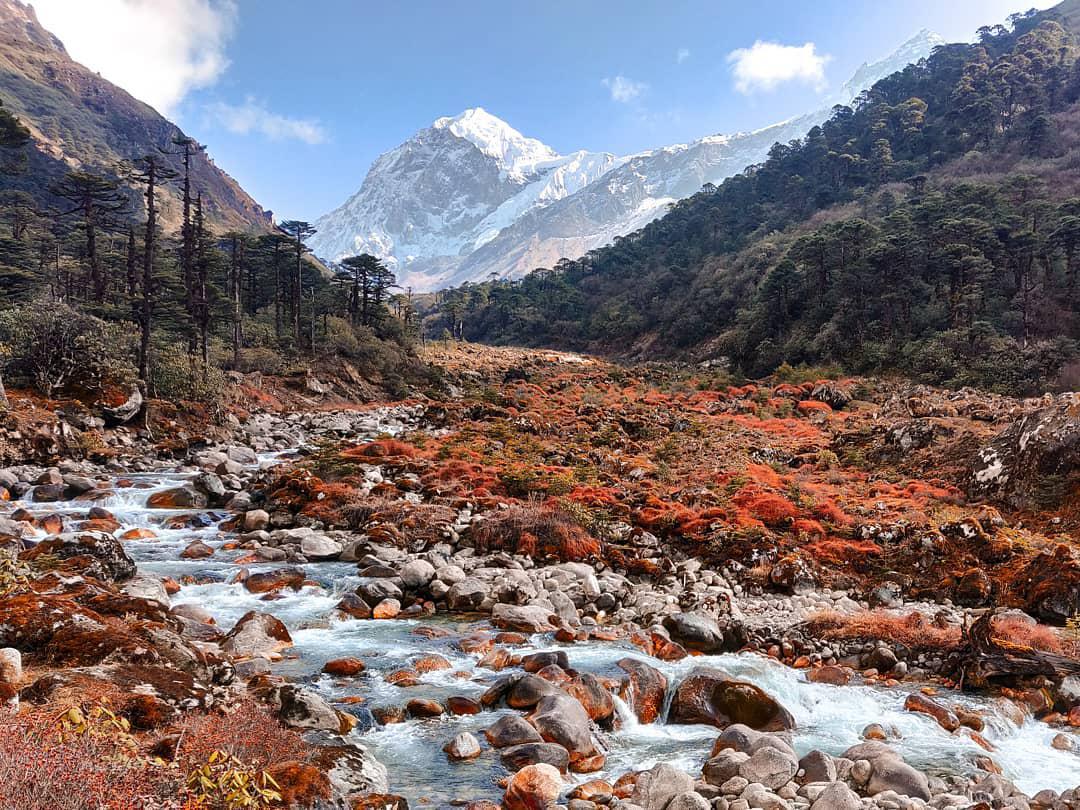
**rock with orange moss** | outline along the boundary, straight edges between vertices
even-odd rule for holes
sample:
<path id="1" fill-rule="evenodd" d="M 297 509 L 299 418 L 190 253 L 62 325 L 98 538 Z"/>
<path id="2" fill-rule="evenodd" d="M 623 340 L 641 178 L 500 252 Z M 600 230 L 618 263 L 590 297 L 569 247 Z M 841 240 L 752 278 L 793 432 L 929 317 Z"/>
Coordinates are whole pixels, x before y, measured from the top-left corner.
<path id="1" fill-rule="evenodd" d="M 409 810 L 408 800 L 396 794 L 372 793 L 367 795 L 351 798 L 349 806 L 350 810 Z"/>
<path id="2" fill-rule="evenodd" d="M 359 659 L 351 657 L 328 660 L 323 668 L 323 672 L 336 677 L 354 677 L 362 673 L 366 668 L 363 662 Z"/>
<path id="3" fill-rule="evenodd" d="M 207 506 L 207 496 L 193 487 L 185 485 L 152 494 L 147 500 L 147 504 L 150 508 L 161 509 L 180 509 L 203 508 Z"/>
<path id="4" fill-rule="evenodd" d="M 849 683 L 855 675 L 854 671 L 848 667 L 833 665 L 825 665 L 823 666 L 809 669 L 806 676 L 808 681 L 814 683 L 823 683 L 833 685 L 845 685 Z"/>
<path id="5" fill-rule="evenodd" d="M 579 702 L 585 709 L 590 719 L 599 724 L 610 723 L 616 710 L 612 694 L 599 680 L 596 676 L 590 673 L 572 675 L 570 680 L 562 685 L 562 689 Z"/>
<path id="6" fill-rule="evenodd" d="M 315 748 L 311 762 L 324 773 L 330 783 L 333 798 L 340 804 L 348 805 L 351 799 L 364 795 L 386 793 L 389 788 L 388 772 L 385 766 L 377 760 L 369 750 L 355 743 L 321 745 Z"/>
<path id="7" fill-rule="evenodd" d="M 20 558 L 32 562 L 43 557 L 53 557 L 65 561 L 65 567 L 87 576 L 110 582 L 121 582 L 134 576 L 136 569 L 135 563 L 127 554 L 121 542 L 111 535 L 103 532 L 73 532 L 54 536 L 42 541 L 32 548 L 20 554 Z"/>
<path id="8" fill-rule="evenodd" d="M 795 721 L 791 714 L 773 698 L 755 685 L 729 678 L 721 671 L 706 667 L 697 667 L 677 687 L 671 706 L 669 722 L 681 724 L 705 724 L 723 728 L 733 724 L 742 724 L 759 731 L 785 731 L 795 728 Z"/>
<path id="9" fill-rule="evenodd" d="M 297 591 L 302 587 L 306 579 L 304 571 L 298 568 L 284 568 L 276 570 L 251 574 L 244 579 L 244 588 L 252 593 L 268 593 L 287 588 Z"/>
<path id="10" fill-rule="evenodd" d="M 592 733 L 589 714 L 577 699 L 561 692 L 543 697 L 537 704 L 529 720 L 545 741 L 555 743 L 567 749 L 570 755 L 571 768 L 578 764 L 596 757 L 598 752 Z"/>
<path id="11" fill-rule="evenodd" d="M 961 725 L 955 714 L 946 707 L 921 694 L 912 693 L 907 696 L 904 706 L 906 710 L 927 715 L 937 721 L 939 725 L 947 731 L 953 732 Z"/>
<path id="12" fill-rule="evenodd" d="M 550 765 L 541 763 L 527 766 L 513 775 L 508 783 L 502 803 L 503 810 L 545 810 L 555 803 L 562 789 L 563 781 L 558 769 Z"/>
<path id="13" fill-rule="evenodd" d="M 660 717 L 668 685 L 667 677 L 658 670 L 639 659 L 627 657 L 618 661 L 618 666 L 627 673 L 622 690 L 622 695 L 640 722 L 646 724 L 656 722 Z"/>

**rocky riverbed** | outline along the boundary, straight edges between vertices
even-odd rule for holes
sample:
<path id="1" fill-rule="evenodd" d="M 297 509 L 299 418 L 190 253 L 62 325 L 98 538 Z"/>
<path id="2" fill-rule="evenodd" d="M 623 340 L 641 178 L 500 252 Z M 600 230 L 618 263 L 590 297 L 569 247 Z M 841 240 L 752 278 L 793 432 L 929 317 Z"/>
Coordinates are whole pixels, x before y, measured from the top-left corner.
<path id="1" fill-rule="evenodd" d="M 498 496 L 487 481 L 471 480 L 472 497 L 462 497 L 444 470 L 454 460 L 431 446 L 451 447 L 464 426 L 427 402 L 360 411 L 255 415 L 232 426 L 223 441 L 190 448 L 180 460 L 139 444 L 109 464 L 72 460 L 0 470 L 8 497 L 0 530 L 21 561 L 20 580 L 0 601 L 0 645 L 6 646 L 1 671 L 8 705 L 31 708 L 77 683 L 83 697 L 105 684 L 160 701 L 163 714 L 222 710 L 253 697 L 319 748 L 309 761 L 326 784 L 313 803 L 341 807 L 472 806 L 689 808 L 852 808 L 1077 806 L 1080 765 L 1078 683 L 1034 677 L 1001 690 L 959 691 L 964 649 L 953 642 L 974 614 L 948 598 L 920 598 L 899 575 L 863 588 L 778 560 L 765 572 L 690 551 L 610 509 L 602 526 L 566 507 Z M 1029 638 L 1049 630 L 1016 608 L 994 619 Z M 452 468 L 456 479 L 489 475 L 479 469 Z M 491 438 L 471 433 L 474 452 Z M 879 633 L 855 632 L 872 618 Z M 587 541 L 603 538 L 599 555 Z"/>

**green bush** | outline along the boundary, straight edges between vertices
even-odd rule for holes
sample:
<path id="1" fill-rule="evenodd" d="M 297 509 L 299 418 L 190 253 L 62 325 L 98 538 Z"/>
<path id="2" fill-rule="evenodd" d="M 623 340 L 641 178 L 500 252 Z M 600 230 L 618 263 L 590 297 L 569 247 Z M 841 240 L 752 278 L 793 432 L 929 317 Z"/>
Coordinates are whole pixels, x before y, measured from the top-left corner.
<path id="1" fill-rule="evenodd" d="M 26 383 L 45 396 L 52 397 L 58 394 L 99 394 L 111 386 L 130 387 L 136 375 L 130 359 L 134 353 L 132 330 L 121 324 L 109 323 L 59 302 L 40 300 L 0 313 L 0 339 L 7 361 L 7 369 L 15 379 Z"/>
<path id="2" fill-rule="evenodd" d="M 200 360 L 191 358 L 178 344 L 166 344 L 156 351 L 153 357 L 150 375 L 153 394 L 157 397 L 173 401 L 185 400 L 194 402 L 213 403 L 219 401 L 225 389 L 226 381 L 224 372 L 214 364 L 203 365 Z"/>

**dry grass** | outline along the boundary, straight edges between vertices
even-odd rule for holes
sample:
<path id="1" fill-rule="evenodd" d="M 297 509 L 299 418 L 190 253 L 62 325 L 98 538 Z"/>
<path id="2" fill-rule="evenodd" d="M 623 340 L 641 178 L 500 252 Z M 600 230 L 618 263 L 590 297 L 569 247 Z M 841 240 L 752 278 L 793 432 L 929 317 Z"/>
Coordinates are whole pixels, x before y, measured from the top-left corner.
<path id="1" fill-rule="evenodd" d="M 589 534 L 569 513 L 556 507 L 545 505 L 521 505 L 497 512 L 473 525 L 471 532 L 476 549 L 482 552 L 503 551 L 530 556 L 536 559 L 554 559 L 560 561 L 582 561 L 598 557 L 601 552 L 601 543 Z"/>
<path id="2" fill-rule="evenodd" d="M 884 639 L 915 649 L 951 650 L 959 645 L 961 635 L 960 628 L 956 626 L 941 627 L 934 624 L 924 615 L 916 611 L 905 615 L 898 615 L 883 610 L 861 611 L 848 615 L 826 610 L 814 614 L 807 620 L 812 634 L 831 640 L 871 640 Z"/>

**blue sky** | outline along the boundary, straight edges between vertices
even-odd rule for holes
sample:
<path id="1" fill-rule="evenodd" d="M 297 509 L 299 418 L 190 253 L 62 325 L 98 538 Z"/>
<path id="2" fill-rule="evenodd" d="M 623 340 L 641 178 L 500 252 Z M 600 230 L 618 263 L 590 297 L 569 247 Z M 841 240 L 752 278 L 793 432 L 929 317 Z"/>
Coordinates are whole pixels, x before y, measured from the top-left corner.
<path id="1" fill-rule="evenodd" d="M 1034 5 L 1031 0 L 951 0 L 772 2 L 552 0 L 545 2 L 370 2 L 327 0 L 35 0 L 42 22 L 64 40 L 73 56 L 169 115 L 208 147 L 216 162 L 278 216 L 312 219 L 338 205 L 358 188 L 373 159 L 441 116 L 479 105 L 563 153 L 582 148 L 623 154 L 718 133 L 757 128 L 815 108 L 863 62 L 881 58 L 922 27 L 951 40 L 970 39 L 977 27 Z"/>

